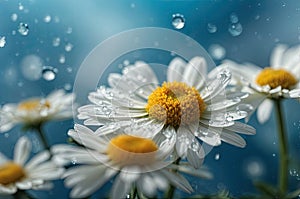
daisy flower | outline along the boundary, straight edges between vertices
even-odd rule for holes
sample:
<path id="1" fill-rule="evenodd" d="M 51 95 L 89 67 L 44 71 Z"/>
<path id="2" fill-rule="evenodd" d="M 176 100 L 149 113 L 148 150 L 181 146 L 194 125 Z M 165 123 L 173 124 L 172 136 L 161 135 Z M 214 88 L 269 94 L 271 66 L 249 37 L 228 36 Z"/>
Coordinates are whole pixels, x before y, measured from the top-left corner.
<path id="1" fill-rule="evenodd" d="M 49 187 L 47 181 L 52 180 L 59 179 L 65 169 L 59 167 L 51 161 L 48 161 L 50 155 L 48 151 L 41 152 L 36 155 L 28 161 L 29 156 L 31 151 L 31 144 L 28 138 L 24 137 L 21 137 L 16 144 L 14 150 L 14 159 L 12 160 L 7 159 L 1 152 L 0 155 L 0 194 L 12 194 L 16 193 L 18 189 L 24 190 L 35 189 L 43 189 Z"/>
<path id="2" fill-rule="evenodd" d="M 60 120 L 70 118 L 72 117 L 72 103 L 74 98 L 74 94 L 67 94 L 62 90 L 57 90 L 48 95 L 46 98 L 36 98 L 28 99 L 17 104 L 5 104 L 0 110 L 0 132 L 4 132 L 8 131 L 12 128 L 17 124 L 21 123 L 27 126 L 36 126 L 41 124 L 47 121 L 56 120 Z"/>
<path id="3" fill-rule="evenodd" d="M 83 198 L 92 194 L 110 180 L 115 177 L 111 192 L 111 198 L 124 198 L 130 192 L 131 188 L 136 187 L 139 194 L 145 195 L 152 198 L 158 190 L 166 190 L 170 184 L 183 190 L 189 193 L 193 191 L 192 188 L 186 179 L 178 173 L 171 172 L 170 169 L 175 169 L 188 173 L 198 174 L 202 176 L 210 177 L 210 174 L 198 172 L 192 168 L 176 165 L 172 167 L 170 165 L 172 161 L 170 156 L 176 141 L 175 130 L 169 129 L 169 137 L 163 140 L 159 140 L 155 141 L 147 138 L 138 137 L 118 132 L 104 136 L 99 137 L 90 129 L 82 125 L 77 124 L 67 134 L 84 147 L 61 144 L 52 147 L 53 158 L 59 164 L 65 165 L 67 162 L 79 165 L 70 168 L 64 173 L 65 183 L 66 186 L 72 188 L 70 195 L 71 198 Z"/>
<path id="4" fill-rule="evenodd" d="M 274 49 L 271 55 L 270 62 L 270 67 L 262 68 L 249 63 L 242 64 L 238 64 L 232 61 L 227 60 L 220 66 L 221 68 L 228 67 L 233 73 L 232 83 L 243 85 L 245 90 L 253 95 L 246 99 L 252 104 L 254 108 L 253 111 L 257 108 L 257 117 L 259 122 L 262 123 L 266 122 L 270 117 L 273 107 L 273 103 L 271 99 L 288 98 L 300 99 L 300 46 L 297 46 L 289 48 L 285 45 L 277 45 Z"/>
<path id="5" fill-rule="evenodd" d="M 84 120 L 85 125 L 103 125 L 95 133 L 100 136 L 104 132 L 108 133 L 120 128 L 126 133 L 149 138 L 158 137 L 165 137 L 169 128 L 176 132 L 176 143 L 175 147 L 178 155 L 182 158 L 186 158 L 196 169 L 200 167 L 203 157 L 202 148 L 198 139 L 213 146 L 221 145 L 221 140 L 239 147 L 245 147 L 246 144 L 243 138 L 234 132 L 245 134 L 255 134 L 255 129 L 243 123 L 236 121 L 247 116 L 247 113 L 238 107 L 241 98 L 245 98 L 249 94 L 231 90 L 225 90 L 225 88 L 230 81 L 231 77 L 231 73 L 227 70 L 218 71 L 214 70 L 210 72 L 211 78 L 206 77 L 207 70 L 206 61 L 201 57 L 195 57 L 188 63 L 179 58 L 172 59 L 167 71 L 167 81 L 160 85 L 154 72 L 148 64 L 140 61 L 124 69 L 122 74 L 111 73 L 108 79 L 110 88 L 102 86 L 95 92 L 90 93 L 88 97 L 92 103 L 79 108 L 79 113 L 78 118 Z"/>

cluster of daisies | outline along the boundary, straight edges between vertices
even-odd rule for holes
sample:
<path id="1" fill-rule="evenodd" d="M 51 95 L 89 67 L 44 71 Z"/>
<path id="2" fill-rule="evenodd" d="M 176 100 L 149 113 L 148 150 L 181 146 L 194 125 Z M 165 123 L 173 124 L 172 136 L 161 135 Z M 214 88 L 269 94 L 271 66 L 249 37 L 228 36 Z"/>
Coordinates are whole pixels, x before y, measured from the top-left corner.
<path id="1" fill-rule="evenodd" d="M 19 189 L 34 189 L 41 188 L 51 180 L 63 178 L 66 186 L 71 188 L 70 197 L 75 198 L 84 198 L 91 195 L 112 179 L 114 180 L 110 194 L 112 198 L 125 198 L 129 193 L 133 198 L 154 197 L 161 191 L 171 190 L 170 187 L 177 188 L 188 193 L 192 193 L 193 189 L 184 174 L 192 175 L 202 178 L 212 178 L 211 174 L 202 167 L 203 160 L 211 148 L 206 146 L 219 146 L 222 141 L 238 147 L 245 147 L 246 143 L 241 135 L 252 135 L 256 133 L 255 128 L 240 121 L 244 118 L 247 122 L 252 113 L 258 108 L 258 120 L 263 123 L 269 118 L 272 108 L 272 100 L 277 100 L 281 98 L 300 98 L 300 46 L 290 48 L 280 45 L 275 48 L 271 58 L 271 67 L 263 69 L 251 64 L 239 64 L 228 60 L 208 73 L 205 59 L 201 57 L 195 57 L 187 62 L 180 58 L 173 58 L 168 67 L 165 82 L 159 82 L 151 66 L 144 62 L 138 61 L 124 69 L 121 74 L 113 73 L 108 76 L 108 86 L 100 86 L 96 91 L 89 94 L 88 98 L 91 103 L 78 108 L 78 118 L 83 120 L 83 125 L 77 124 L 68 133 L 75 144 L 61 144 L 52 146 L 50 151 L 41 152 L 27 162 L 30 152 L 30 141 L 25 137 L 20 138 L 15 147 L 14 160 L 9 161 L 1 154 L 0 159 L 0 193 L 13 194 Z M 31 99 L 17 104 L 6 104 L 0 110 L 0 132 L 9 131 L 15 124 L 20 123 L 29 126 L 35 126 L 50 120 L 70 118 L 72 114 L 72 103 L 74 96 L 59 90 L 42 99 Z"/>

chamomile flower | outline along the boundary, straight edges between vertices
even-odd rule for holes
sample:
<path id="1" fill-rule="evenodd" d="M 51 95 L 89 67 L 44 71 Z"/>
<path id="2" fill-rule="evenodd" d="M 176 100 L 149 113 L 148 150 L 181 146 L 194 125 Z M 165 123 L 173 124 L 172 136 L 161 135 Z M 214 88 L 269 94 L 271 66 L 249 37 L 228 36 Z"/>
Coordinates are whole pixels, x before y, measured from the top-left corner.
<path id="1" fill-rule="evenodd" d="M 0 194 L 12 194 L 16 193 L 18 189 L 24 190 L 35 189 L 43 189 L 49 187 L 48 182 L 51 180 L 59 179 L 65 169 L 59 167 L 51 161 L 48 161 L 50 155 L 48 151 L 41 152 L 33 157 L 28 161 L 31 150 L 31 144 L 27 137 L 21 137 L 16 144 L 14 150 L 14 156 L 13 160 L 10 160 L 0 153 Z"/>
<path id="2" fill-rule="evenodd" d="M 111 198 L 124 198 L 130 192 L 131 188 L 136 187 L 139 193 L 151 197 L 155 196 L 158 190 L 167 190 L 169 183 L 189 193 L 192 191 L 192 188 L 186 179 L 180 174 L 171 172 L 169 168 L 173 169 L 176 167 L 169 167 L 172 161 L 171 154 L 176 141 L 175 132 L 170 129 L 170 137 L 163 140 L 159 140 L 155 141 L 147 138 L 138 137 L 118 132 L 115 134 L 109 134 L 109 136 L 98 136 L 90 129 L 82 125 L 76 124 L 74 130 L 70 130 L 67 134 L 84 147 L 61 144 L 53 146 L 51 151 L 54 155 L 54 160 L 59 164 L 65 165 L 68 161 L 78 165 L 68 169 L 63 176 L 66 186 L 72 188 L 70 195 L 71 198 L 83 198 L 92 194 L 103 186 L 107 182 L 115 177 L 111 192 Z M 177 165 L 176 170 L 191 173 L 198 173 L 192 169 L 187 169 L 183 166 Z M 209 177 L 211 174 L 205 175 Z"/>
<path id="3" fill-rule="evenodd" d="M 57 90 L 48 95 L 46 98 L 36 98 L 28 99 L 17 104 L 5 104 L 0 110 L 0 132 L 4 132 L 8 131 L 16 125 L 20 123 L 26 126 L 33 126 L 38 125 L 47 121 L 67 119 L 72 117 L 72 103 L 74 98 L 74 94 L 67 94 L 62 90 Z"/>
<path id="4" fill-rule="evenodd" d="M 255 134 L 255 129 L 252 127 L 237 121 L 235 121 L 246 117 L 247 113 L 238 107 L 241 99 L 247 97 L 248 94 L 233 90 L 225 90 L 225 88 L 230 81 L 231 77 L 231 73 L 227 70 L 218 71 L 214 70 L 210 72 L 210 78 L 206 78 L 206 61 L 201 57 L 195 57 L 188 63 L 179 58 L 172 59 L 167 71 L 167 81 L 160 85 L 154 72 L 148 64 L 140 61 L 131 66 L 125 67 L 122 74 L 111 73 L 108 79 L 110 89 L 102 86 L 95 92 L 90 93 L 88 98 L 92 103 L 79 108 L 79 112 L 78 119 L 84 119 L 85 125 L 104 125 L 96 131 L 96 135 L 103 135 L 103 132 L 107 133 L 113 132 L 117 129 L 124 129 L 125 133 L 151 138 L 156 137 L 165 137 L 168 133 L 168 129 L 173 129 L 176 133 L 176 143 L 175 147 L 178 155 L 182 158 L 186 158 L 195 168 L 199 168 L 203 159 L 202 147 L 198 141 L 198 139 L 213 146 L 221 145 L 221 140 L 239 147 L 245 147 L 246 143 L 244 139 L 234 132 L 245 134 Z"/>
<path id="5" fill-rule="evenodd" d="M 227 60 L 220 66 L 221 68 L 228 67 L 233 73 L 232 83 L 235 84 L 243 85 L 245 90 L 253 95 L 246 99 L 252 104 L 254 108 L 253 111 L 257 108 L 257 117 L 260 123 L 266 122 L 270 117 L 273 107 L 273 103 L 271 99 L 288 98 L 300 99 L 300 45 L 289 48 L 284 45 L 277 45 L 274 49 L 271 55 L 270 62 L 270 67 L 262 68 L 248 63 L 242 64 L 238 64 L 232 61 Z"/>

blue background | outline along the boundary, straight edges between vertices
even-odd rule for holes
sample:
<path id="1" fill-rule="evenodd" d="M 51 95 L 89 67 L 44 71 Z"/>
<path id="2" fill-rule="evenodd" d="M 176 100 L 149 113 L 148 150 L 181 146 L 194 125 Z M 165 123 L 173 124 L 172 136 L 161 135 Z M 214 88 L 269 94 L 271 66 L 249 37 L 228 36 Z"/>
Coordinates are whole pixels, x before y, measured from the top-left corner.
<path id="1" fill-rule="evenodd" d="M 268 66 L 270 53 L 276 44 L 281 43 L 292 45 L 298 44 L 300 39 L 300 1 L 211 1 L 206 0 L 198 1 L 112 1 L 54 0 L 8 1 L 0 0 L 0 37 L 5 36 L 6 44 L 0 51 L 0 104 L 11 102 L 18 102 L 23 99 L 34 96 L 46 95 L 55 89 L 68 87 L 73 85 L 77 71 L 84 59 L 95 46 L 109 37 L 126 30 L 145 27 L 161 27 L 175 30 L 185 34 L 197 41 L 207 50 L 214 44 L 218 44 L 224 47 L 226 51 L 226 58 L 232 59 L 238 62 L 251 62 L 262 67 Z M 215 148 L 205 159 L 205 164 L 214 175 L 214 180 L 205 180 L 190 178 L 193 187 L 197 193 L 213 193 L 223 189 L 229 190 L 232 196 L 239 196 L 249 193 L 256 193 L 252 184 L 253 180 L 263 180 L 275 185 L 277 180 L 278 147 L 274 114 L 264 125 L 259 125 L 255 116 L 248 122 L 257 129 L 257 135 L 245 137 L 247 141 L 247 148 L 241 149 L 225 144 Z M 287 99 L 284 104 L 290 151 L 292 162 L 289 189 L 300 188 L 300 154 L 300 125 L 299 102 Z M 44 66 L 52 66 L 58 70 L 56 77 L 53 81 L 47 81 L 43 78 L 33 81 L 26 79 L 23 74 L 21 68 L 22 59 L 31 53 L 41 58 Z M 50 144 L 63 143 L 67 140 L 66 131 L 73 126 L 73 119 L 62 122 L 50 122 L 44 127 Z M 0 135 L 0 146 L 1 152 L 12 158 L 12 150 L 19 136 L 24 134 L 18 126 L 8 132 Z M 62 181 L 57 181 L 53 190 L 49 192 L 33 192 L 40 198 L 67 198 L 69 190 L 64 188 Z M 236 14 L 243 29 L 240 35 L 234 36 L 228 32 L 232 12 Z M 185 25 L 183 29 L 177 30 L 172 26 L 172 15 L 178 13 L 184 15 Z M 21 22 L 29 24 L 29 32 L 27 36 L 19 34 L 18 26 Z M 37 139 L 33 133 L 26 134 L 33 140 L 35 153 L 40 150 Z M 95 198 L 102 197 L 112 183 L 109 183 L 95 194 Z M 215 24 L 218 30 L 214 33 L 210 33 L 207 27 L 208 23 Z M 167 56 L 161 56 L 157 59 L 166 65 L 171 60 Z M 60 37 L 60 45 L 55 47 L 52 42 L 55 37 Z M 116 60 L 114 71 L 121 70 L 116 66 L 123 63 L 124 59 Z M 72 50 L 67 52 L 64 46 L 70 42 L 73 46 Z M 51 15 L 51 20 L 48 24 L 43 20 L 46 15 Z M 13 13 L 19 15 L 16 21 L 10 20 Z M 131 56 L 126 57 L 132 64 L 137 58 Z M 65 62 L 60 64 L 59 59 L 61 55 L 65 56 Z M 148 61 L 144 54 L 139 58 Z M 156 56 L 150 51 L 148 56 Z M 20 5 L 24 6 L 23 10 L 18 9 Z M 218 65 L 221 60 L 214 60 Z"/>

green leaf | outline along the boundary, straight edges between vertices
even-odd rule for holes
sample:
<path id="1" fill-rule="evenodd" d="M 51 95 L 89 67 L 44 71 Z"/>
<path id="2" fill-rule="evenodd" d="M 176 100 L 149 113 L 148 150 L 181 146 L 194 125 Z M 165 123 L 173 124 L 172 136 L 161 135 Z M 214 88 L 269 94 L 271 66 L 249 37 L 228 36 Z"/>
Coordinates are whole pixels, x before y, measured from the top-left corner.
<path id="1" fill-rule="evenodd" d="M 288 193 L 286 197 L 289 199 L 298 198 L 300 194 L 300 188 L 292 192 Z"/>
<path id="2" fill-rule="evenodd" d="M 276 197 L 278 193 L 277 194 L 277 189 L 270 185 L 262 182 L 255 182 L 254 184 L 257 189 L 261 192 L 267 196 L 270 196 L 271 198 Z"/>

